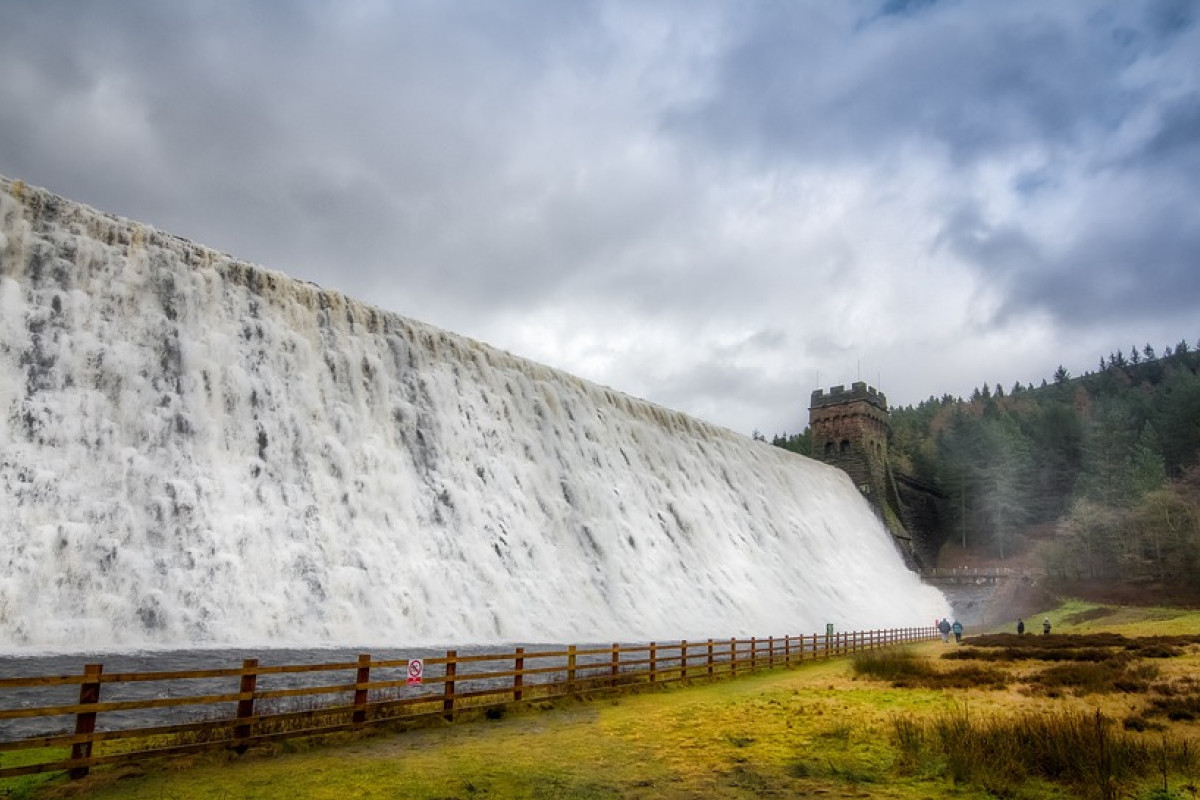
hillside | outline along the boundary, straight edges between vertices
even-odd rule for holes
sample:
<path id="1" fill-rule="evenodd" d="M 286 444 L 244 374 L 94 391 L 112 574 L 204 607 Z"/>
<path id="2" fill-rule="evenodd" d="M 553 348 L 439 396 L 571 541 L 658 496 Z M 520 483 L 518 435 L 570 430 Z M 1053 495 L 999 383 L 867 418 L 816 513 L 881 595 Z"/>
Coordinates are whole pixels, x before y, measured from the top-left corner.
<path id="1" fill-rule="evenodd" d="M 1158 355 L 1150 345 L 1103 358 L 1099 370 L 1073 379 L 1063 368 L 1040 386 L 1016 384 L 1006 392 L 1001 386 L 977 388 L 968 400 L 946 396 L 891 410 L 890 460 L 894 469 L 937 486 L 946 497 L 940 502 L 938 528 L 930 533 L 944 554 L 953 552 L 953 563 L 1012 563 L 1045 568 L 1055 584 L 1080 589 L 1103 587 L 1109 599 L 1145 595 L 1182 602 L 1200 602 L 1200 466 L 1200 353 L 1184 340 Z M 775 437 L 774 444 L 804 452 L 808 433 Z"/>

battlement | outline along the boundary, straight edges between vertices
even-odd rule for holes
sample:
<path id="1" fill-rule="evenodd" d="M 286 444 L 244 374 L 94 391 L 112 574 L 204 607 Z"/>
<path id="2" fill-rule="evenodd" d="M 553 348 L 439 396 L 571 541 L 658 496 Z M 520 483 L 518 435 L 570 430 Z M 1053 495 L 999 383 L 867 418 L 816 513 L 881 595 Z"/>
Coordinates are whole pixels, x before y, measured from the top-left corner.
<path id="1" fill-rule="evenodd" d="M 852 384 L 848 391 L 843 385 L 832 386 L 828 394 L 822 389 L 814 390 L 811 395 L 810 410 L 849 403 L 856 401 L 865 401 L 877 407 L 882 411 L 887 412 L 887 405 L 886 396 L 864 382 L 859 381 Z"/>

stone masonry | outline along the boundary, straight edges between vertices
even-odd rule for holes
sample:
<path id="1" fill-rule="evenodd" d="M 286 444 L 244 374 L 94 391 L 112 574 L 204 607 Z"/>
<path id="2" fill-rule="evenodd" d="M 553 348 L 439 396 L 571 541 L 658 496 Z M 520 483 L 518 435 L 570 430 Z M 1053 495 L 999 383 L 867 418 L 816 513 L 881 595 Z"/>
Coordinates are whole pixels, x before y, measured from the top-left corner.
<path id="1" fill-rule="evenodd" d="M 829 391 L 815 390 L 811 395 L 809 424 L 814 457 L 845 471 L 874 509 L 890 532 L 909 565 L 916 568 L 932 556 L 929 534 L 936 525 L 936 498 L 941 495 L 936 489 L 892 470 L 888 455 L 888 441 L 890 433 L 889 412 L 885 395 L 863 382 L 854 382 L 848 390 L 843 386 L 834 386 Z"/>

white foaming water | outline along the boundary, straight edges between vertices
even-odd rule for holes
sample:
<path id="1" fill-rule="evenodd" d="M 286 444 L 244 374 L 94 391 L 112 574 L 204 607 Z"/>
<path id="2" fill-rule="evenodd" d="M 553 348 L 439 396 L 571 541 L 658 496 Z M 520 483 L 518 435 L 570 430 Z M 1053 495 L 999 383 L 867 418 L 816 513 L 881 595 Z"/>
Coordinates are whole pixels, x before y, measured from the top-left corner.
<path id="1" fill-rule="evenodd" d="M 0 648 L 10 652 L 236 645 L 358 645 L 617 640 L 775 634 L 921 624 L 949 611 L 943 597 L 906 570 L 888 535 L 845 475 L 835 469 L 531 362 L 5 179 L 0 181 Z"/>

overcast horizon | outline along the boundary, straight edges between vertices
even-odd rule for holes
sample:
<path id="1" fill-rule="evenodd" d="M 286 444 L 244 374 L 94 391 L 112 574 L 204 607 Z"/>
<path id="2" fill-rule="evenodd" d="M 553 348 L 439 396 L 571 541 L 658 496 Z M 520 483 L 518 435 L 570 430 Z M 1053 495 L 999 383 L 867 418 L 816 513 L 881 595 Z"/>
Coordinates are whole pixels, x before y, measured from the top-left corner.
<path id="1" fill-rule="evenodd" d="M 0 173 L 379 306 L 749 435 L 802 431 L 812 390 L 865 380 L 898 407 L 987 385 L 1040 384 L 1061 364 L 1074 376 L 1093 371 L 1110 352 L 1200 341 L 1200 5 L 1182 0 L 1049 3 L 952 0 L 760 3 L 704 2 L 287 2 L 96 3 L 0 0 Z"/>

